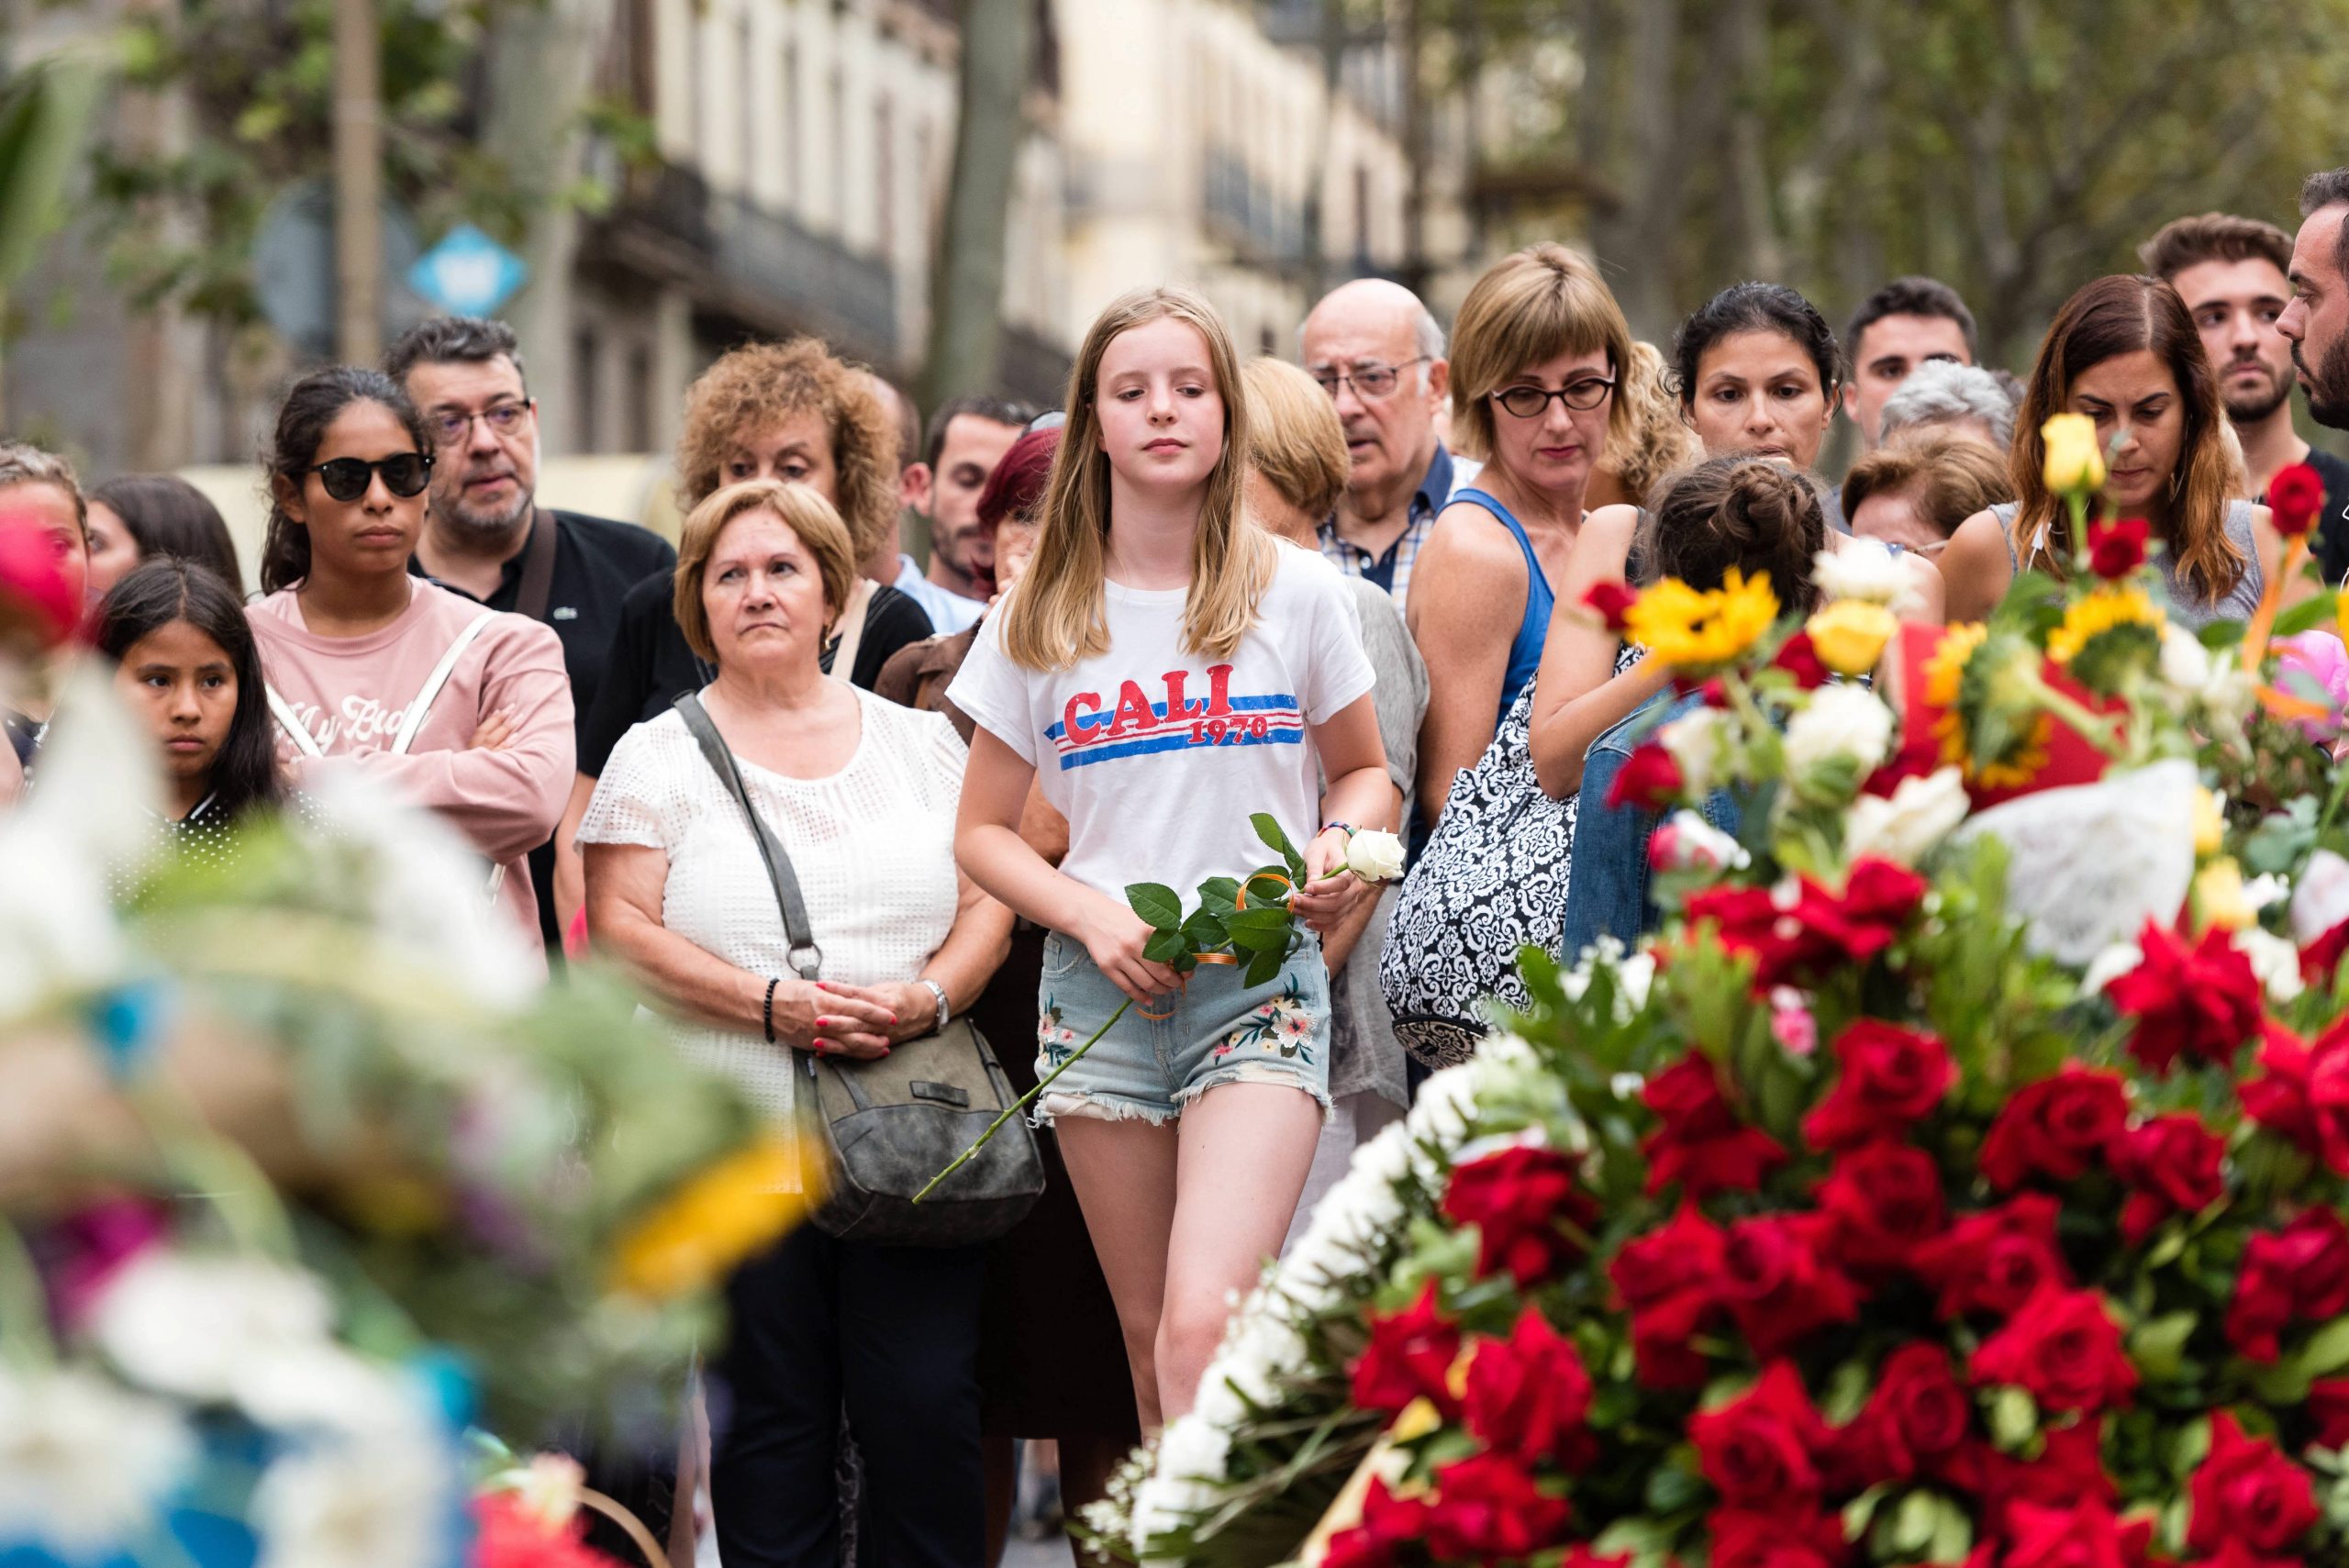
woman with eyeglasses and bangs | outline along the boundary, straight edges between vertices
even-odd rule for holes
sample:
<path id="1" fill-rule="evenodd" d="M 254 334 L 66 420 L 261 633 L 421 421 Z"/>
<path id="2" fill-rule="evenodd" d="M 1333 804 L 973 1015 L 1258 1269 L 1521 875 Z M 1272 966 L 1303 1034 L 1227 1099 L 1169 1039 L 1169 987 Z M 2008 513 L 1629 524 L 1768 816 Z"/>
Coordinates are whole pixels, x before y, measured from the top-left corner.
<path id="1" fill-rule="evenodd" d="M 549 838 L 562 810 L 574 766 L 572 696 L 559 641 L 551 629 L 518 614 L 494 612 L 406 571 L 424 524 L 433 444 L 418 413 L 395 382 L 373 369 L 337 367 L 303 378 L 287 395 L 263 461 L 271 503 L 260 576 L 265 596 L 248 610 L 262 655 L 281 754 L 296 786 L 310 787 L 341 769 L 377 778 L 412 803 L 439 812 L 492 864 L 491 885 L 535 949 L 541 941 L 526 855 Z"/>

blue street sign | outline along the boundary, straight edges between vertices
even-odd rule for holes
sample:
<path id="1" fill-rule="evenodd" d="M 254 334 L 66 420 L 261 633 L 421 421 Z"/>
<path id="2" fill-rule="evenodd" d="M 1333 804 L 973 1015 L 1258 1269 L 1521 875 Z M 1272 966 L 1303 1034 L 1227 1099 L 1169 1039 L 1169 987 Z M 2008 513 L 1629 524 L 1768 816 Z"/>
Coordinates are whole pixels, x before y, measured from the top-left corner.
<path id="1" fill-rule="evenodd" d="M 446 311 L 462 316 L 483 316 L 497 308 L 523 284 L 529 272 L 524 261 L 475 227 L 462 223 L 416 261 L 406 277 L 415 292 Z"/>

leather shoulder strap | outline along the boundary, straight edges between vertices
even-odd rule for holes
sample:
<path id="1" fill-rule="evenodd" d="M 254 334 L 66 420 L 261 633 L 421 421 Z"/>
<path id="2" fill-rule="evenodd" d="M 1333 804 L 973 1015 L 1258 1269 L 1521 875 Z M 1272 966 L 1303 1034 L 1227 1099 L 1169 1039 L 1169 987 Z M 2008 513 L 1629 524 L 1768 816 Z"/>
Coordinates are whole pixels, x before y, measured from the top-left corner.
<path id="1" fill-rule="evenodd" d="M 558 544 L 559 519 L 553 512 L 541 510 L 534 513 L 530 537 L 526 545 L 525 557 L 517 593 L 516 610 L 532 620 L 546 622 Z"/>
<path id="2" fill-rule="evenodd" d="M 750 802 L 733 755 L 695 692 L 680 695 L 674 705 L 705 757 L 749 822 L 772 885 L 790 945 L 789 961 L 800 979 L 812 982 L 818 977 L 823 955 L 812 938 L 805 903 L 786 851 Z"/>

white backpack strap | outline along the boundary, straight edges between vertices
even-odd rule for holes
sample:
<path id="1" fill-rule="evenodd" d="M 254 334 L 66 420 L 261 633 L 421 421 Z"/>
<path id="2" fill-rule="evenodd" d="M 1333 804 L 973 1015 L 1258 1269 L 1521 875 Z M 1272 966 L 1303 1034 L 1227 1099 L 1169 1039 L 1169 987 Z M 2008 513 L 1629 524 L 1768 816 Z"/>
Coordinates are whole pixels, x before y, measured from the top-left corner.
<path id="1" fill-rule="evenodd" d="M 267 704 L 272 714 L 297 748 L 310 758 L 323 757 L 324 753 L 317 740 L 295 714 L 290 706 L 273 686 L 265 686 Z"/>
<path id="2" fill-rule="evenodd" d="M 451 675 L 460 658 L 496 616 L 496 612 L 485 612 L 468 624 L 454 639 L 408 706 L 398 732 L 388 751 L 391 755 L 405 756 L 428 713 Z"/>

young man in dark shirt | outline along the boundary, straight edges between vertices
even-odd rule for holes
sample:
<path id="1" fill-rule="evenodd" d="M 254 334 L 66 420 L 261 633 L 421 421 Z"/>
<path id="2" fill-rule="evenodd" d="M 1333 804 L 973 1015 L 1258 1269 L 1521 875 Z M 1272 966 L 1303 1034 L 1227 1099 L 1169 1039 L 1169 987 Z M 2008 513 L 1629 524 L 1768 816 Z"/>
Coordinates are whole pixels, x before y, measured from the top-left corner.
<path id="1" fill-rule="evenodd" d="M 583 728 L 607 671 L 625 595 L 635 584 L 674 564 L 675 550 L 665 539 L 640 526 L 540 507 L 534 498 L 540 457 L 537 406 L 529 394 L 516 337 L 505 322 L 442 317 L 417 325 L 393 345 L 384 367 L 419 408 L 437 445 L 428 519 L 409 569 L 496 610 L 518 612 L 551 627 L 562 644 L 578 725 Z M 531 853 L 530 867 L 550 954 L 562 951 L 552 894 L 553 857 L 551 844 Z"/>
<path id="2" fill-rule="evenodd" d="M 2199 330 L 2230 419 L 2243 449 L 2249 497 L 2264 502 L 2268 484 L 2278 470 L 2300 462 L 2314 467 L 2324 483 L 2325 500 L 2311 549 L 2329 583 L 2338 584 L 2349 569 L 2349 464 L 2303 441 L 2294 428 L 2291 396 L 2295 379 L 2290 340 L 2277 327 L 2291 299 L 2292 239 L 2277 226 L 2256 219 L 2210 213 L 2170 222 L 2139 250 L 2146 270 L 2176 288 Z"/>

